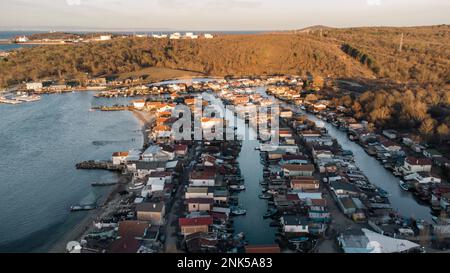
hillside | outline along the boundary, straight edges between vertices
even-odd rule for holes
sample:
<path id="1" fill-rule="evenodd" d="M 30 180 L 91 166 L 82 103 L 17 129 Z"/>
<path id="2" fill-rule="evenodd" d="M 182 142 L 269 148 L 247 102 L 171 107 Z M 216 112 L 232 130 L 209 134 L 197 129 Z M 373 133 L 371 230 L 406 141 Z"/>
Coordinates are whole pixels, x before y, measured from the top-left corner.
<path id="1" fill-rule="evenodd" d="M 0 62 L 0 85 L 8 85 L 20 82 L 45 78 L 64 78 L 69 79 L 86 77 L 86 72 L 90 76 L 94 76 L 129 73 L 151 67 L 160 68 L 167 68 L 179 71 L 221 76 L 230 75 L 293 74 L 305 75 L 309 74 L 336 77 L 353 77 L 366 78 L 385 77 L 398 81 L 408 81 L 420 83 L 440 83 L 449 81 L 450 39 L 450 26 L 436 26 L 434 27 L 400 28 L 359 28 L 343 29 L 325 28 L 320 37 L 320 28 L 314 27 L 310 32 L 249 35 L 225 35 L 211 39 L 189 40 L 175 40 L 144 38 L 118 38 L 109 42 L 67 45 L 63 46 L 42 46 L 20 50 Z M 402 51 L 398 51 L 401 32 L 405 34 Z M 347 50 L 342 49 L 344 44 L 348 45 Z"/>

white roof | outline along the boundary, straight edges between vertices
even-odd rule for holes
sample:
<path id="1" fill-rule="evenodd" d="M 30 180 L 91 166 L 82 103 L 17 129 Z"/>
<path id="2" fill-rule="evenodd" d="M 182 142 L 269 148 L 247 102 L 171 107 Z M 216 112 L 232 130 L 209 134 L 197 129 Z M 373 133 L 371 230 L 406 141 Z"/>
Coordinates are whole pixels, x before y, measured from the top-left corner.
<path id="1" fill-rule="evenodd" d="M 364 233 L 369 241 L 367 245 L 367 249 L 372 249 L 369 253 L 392 253 L 403 252 L 413 248 L 419 247 L 419 245 L 410 241 L 406 240 L 397 239 L 383 235 L 367 229 L 361 229 Z"/>
<path id="2" fill-rule="evenodd" d="M 166 161 L 166 166 L 164 166 L 168 169 L 172 169 L 176 167 L 178 163 L 178 161 L 168 161 L 167 163 Z"/>
<path id="3" fill-rule="evenodd" d="M 229 214 L 230 213 L 230 209 L 229 208 L 217 207 L 213 207 L 212 211 L 214 212 L 221 213 Z"/>
<path id="4" fill-rule="evenodd" d="M 320 192 L 299 192 L 298 195 L 299 199 L 322 199 L 322 193 Z"/>
<path id="5" fill-rule="evenodd" d="M 165 183 L 165 181 L 163 180 L 149 180 L 149 185 L 155 186 L 159 186 L 164 187 Z"/>

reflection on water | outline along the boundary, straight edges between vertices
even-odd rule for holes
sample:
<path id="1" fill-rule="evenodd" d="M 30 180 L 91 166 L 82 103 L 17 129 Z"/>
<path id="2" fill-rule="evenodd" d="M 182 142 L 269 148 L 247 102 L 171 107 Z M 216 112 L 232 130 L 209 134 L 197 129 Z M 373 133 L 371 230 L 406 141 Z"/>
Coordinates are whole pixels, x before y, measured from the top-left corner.
<path id="1" fill-rule="evenodd" d="M 111 112 L 89 111 L 94 100 L 92 92 L 79 92 L 56 95 L 42 95 L 42 101 L 17 105 L 0 104 L 0 153 L 3 157 L 0 161 L 0 251 L 42 251 L 82 219 L 87 214 L 84 212 L 69 214 L 70 206 L 79 203 L 92 203 L 103 197 L 110 189 L 99 187 L 91 187 L 91 183 L 116 180 L 116 174 L 100 170 L 75 170 L 75 163 L 85 160 L 108 160 L 113 152 L 142 147 L 142 136 L 139 123 L 130 112 Z"/>

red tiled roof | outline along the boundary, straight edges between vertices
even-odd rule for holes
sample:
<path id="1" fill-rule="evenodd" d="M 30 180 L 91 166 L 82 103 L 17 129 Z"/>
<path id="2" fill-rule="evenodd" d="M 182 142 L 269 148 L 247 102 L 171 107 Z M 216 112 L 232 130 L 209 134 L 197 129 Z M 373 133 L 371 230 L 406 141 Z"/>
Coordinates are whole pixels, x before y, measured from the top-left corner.
<path id="1" fill-rule="evenodd" d="M 311 199 L 311 204 L 315 206 L 324 206 L 324 208 L 327 204 L 327 203 L 326 199 Z"/>
<path id="2" fill-rule="evenodd" d="M 119 157 L 117 156 L 124 157 L 125 157 L 129 155 L 129 152 L 116 152 L 111 155 L 114 157 Z"/>
<path id="3" fill-rule="evenodd" d="M 294 201 L 299 200 L 299 198 L 297 194 L 287 194 L 286 197 L 286 199 L 290 201 Z"/>
<path id="4" fill-rule="evenodd" d="M 183 144 L 178 144 L 174 145 L 174 150 L 177 151 L 183 151 L 187 150 L 188 146 Z"/>
<path id="5" fill-rule="evenodd" d="M 292 181 L 291 179 L 291 184 L 294 185 L 308 185 L 312 184 L 315 185 L 320 183 L 316 180 L 312 180 L 306 179 L 305 180 L 301 179 L 293 179 Z"/>
<path id="6" fill-rule="evenodd" d="M 432 160 L 428 158 L 418 158 L 410 156 L 411 157 L 407 157 L 405 161 L 409 164 L 412 165 L 430 165 L 432 164 Z"/>
<path id="7" fill-rule="evenodd" d="M 245 252 L 248 253 L 280 253 L 281 251 L 279 246 L 277 245 L 248 245 L 250 246 L 245 246 Z"/>
<path id="8" fill-rule="evenodd" d="M 109 249 L 110 254 L 111 253 L 137 253 L 137 250 L 138 252 L 140 246 L 140 242 L 138 240 L 131 236 L 124 236 L 126 237 L 122 237 L 119 239 L 114 241 L 111 245 Z"/>
<path id="9" fill-rule="evenodd" d="M 179 218 L 179 225 L 182 226 L 197 226 L 206 225 L 210 225 L 213 223 L 213 219 L 210 215 L 209 217 L 187 218 Z"/>
<path id="10" fill-rule="evenodd" d="M 214 173 L 216 172 L 204 171 L 192 171 L 190 177 L 192 179 L 214 179 L 216 174 Z"/>
<path id="11" fill-rule="evenodd" d="M 167 177 L 172 176 L 172 173 L 171 172 L 161 171 L 155 171 L 150 173 L 149 177 Z"/>
<path id="12" fill-rule="evenodd" d="M 192 203 L 207 204 L 211 204 L 215 201 L 213 199 L 209 198 L 189 198 L 191 199 L 186 199 L 187 204 L 188 203 Z"/>
<path id="13" fill-rule="evenodd" d="M 145 229 L 149 227 L 150 223 L 146 221 L 128 220 L 127 221 L 123 221 L 119 222 L 119 235 L 122 237 L 129 236 L 136 237 L 140 237 L 144 235 Z"/>
<path id="14" fill-rule="evenodd" d="M 381 144 L 386 147 L 388 147 L 399 146 L 399 145 L 392 141 L 385 139 L 381 141 Z"/>
<path id="15" fill-rule="evenodd" d="M 282 159 L 285 160 L 306 160 L 309 158 L 303 155 L 298 155 L 288 154 L 284 154 L 286 155 L 282 155 Z"/>
<path id="16" fill-rule="evenodd" d="M 314 165 L 310 164 L 305 165 L 295 164 L 285 164 L 281 167 L 284 169 L 286 169 L 290 171 L 314 171 Z"/>

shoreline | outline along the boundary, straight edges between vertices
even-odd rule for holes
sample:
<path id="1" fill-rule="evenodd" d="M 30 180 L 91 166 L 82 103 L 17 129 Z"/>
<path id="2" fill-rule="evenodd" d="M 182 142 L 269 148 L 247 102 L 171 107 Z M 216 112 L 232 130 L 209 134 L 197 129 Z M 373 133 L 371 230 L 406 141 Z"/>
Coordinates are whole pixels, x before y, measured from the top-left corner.
<path id="1" fill-rule="evenodd" d="M 121 196 L 117 193 L 123 190 L 125 185 L 129 183 L 131 180 L 128 176 L 118 173 L 117 176 L 117 185 L 113 186 L 105 195 L 101 197 L 102 201 L 102 205 L 93 210 L 87 212 L 84 218 L 72 228 L 65 233 L 62 237 L 58 239 L 48 248 L 47 253 L 66 253 L 66 246 L 69 241 L 79 241 L 96 227 L 93 226 L 94 221 L 102 218 L 111 212 L 115 206 L 121 199 Z M 154 120 L 154 115 L 148 112 L 143 112 L 135 110 L 131 111 L 133 115 L 140 123 L 143 135 L 143 148 L 145 148 L 149 138 L 146 130 L 150 129 L 151 125 Z"/>
<path id="2" fill-rule="evenodd" d="M 80 239 L 89 233 L 94 228 L 93 223 L 96 220 L 102 218 L 109 210 L 114 201 L 118 201 L 119 199 L 118 193 L 121 189 L 123 185 L 129 182 L 127 176 L 121 174 L 117 174 L 117 178 L 118 184 L 111 188 L 109 192 L 102 196 L 102 205 L 93 210 L 88 211 L 83 219 L 79 222 L 72 228 L 65 233 L 62 237 L 52 244 L 46 252 L 49 253 L 66 253 L 66 246 L 68 242 L 73 241 L 80 241 Z"/>

